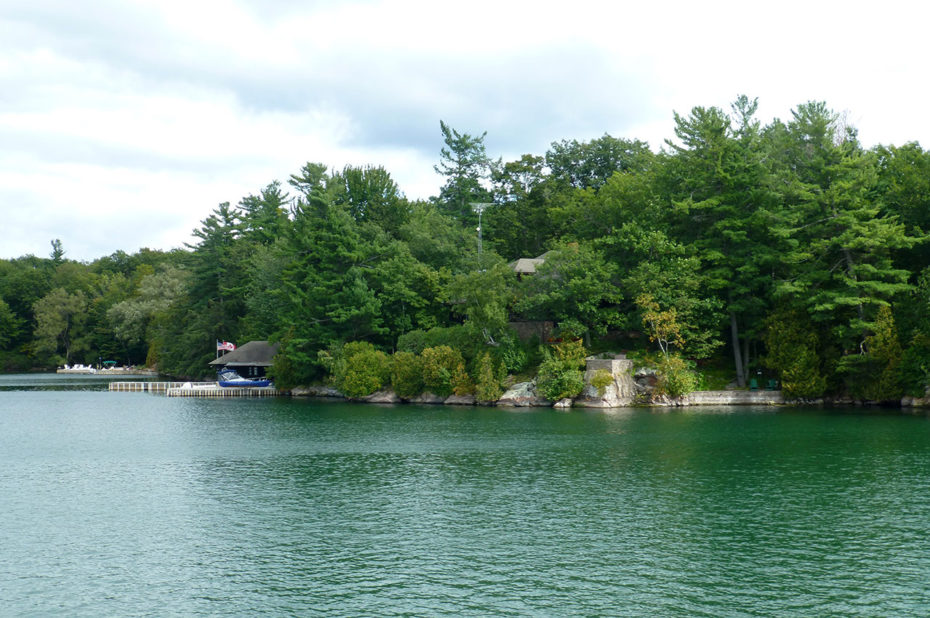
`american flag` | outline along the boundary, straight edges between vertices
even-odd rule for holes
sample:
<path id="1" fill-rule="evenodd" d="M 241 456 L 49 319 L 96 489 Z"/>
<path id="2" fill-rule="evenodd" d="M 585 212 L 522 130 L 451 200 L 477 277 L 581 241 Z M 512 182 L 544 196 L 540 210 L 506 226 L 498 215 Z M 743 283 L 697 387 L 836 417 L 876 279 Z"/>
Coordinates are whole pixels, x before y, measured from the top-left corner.
<path id="1" fill-rule="evenodd" d="M 235 351 L 236 347 L 233 343 L 225 341 L 217 341 L 217 350 Z"/>

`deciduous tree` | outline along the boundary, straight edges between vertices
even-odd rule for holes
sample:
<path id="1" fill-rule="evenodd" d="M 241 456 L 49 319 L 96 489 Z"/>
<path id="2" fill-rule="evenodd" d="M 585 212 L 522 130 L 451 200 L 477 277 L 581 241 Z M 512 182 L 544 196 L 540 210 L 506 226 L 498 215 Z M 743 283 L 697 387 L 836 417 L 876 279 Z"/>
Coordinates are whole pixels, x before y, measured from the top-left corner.
<path id="1" fill-rule="evenodd" d="M 60 355 L 65 363 L 70 363 L 73 356 L 87 348 L 86 341 L 82 336 L 86 335 L 83 329 L 86 319 L 87 299 L 81 291 L 71 294 L 61 288 L 56 288 L 35 303 L 34 307 L 36 318 L 35 345 L 38 352 L 53 355 Z"/>
<path id="2" fill-rule="evenodd" d="M 589 243 L 564 243 L 546 254 L 545 262 L 537 266 L 535 274 L 524 279 L 521 284 L 521 294 L 516 306 L 517 310 L 538 319 L 552 319 L 562 324 L 575 323 L 583 327 L 578 336 L 584 335 L 589 343 L 592 335 L 604 335 L 609 327 L 619 325 L 623 319 L 618 307 L 622 297 L 622 292 L 619 286 L 619 274 L 615 264 L 606 260 L 601 252 Z"/>

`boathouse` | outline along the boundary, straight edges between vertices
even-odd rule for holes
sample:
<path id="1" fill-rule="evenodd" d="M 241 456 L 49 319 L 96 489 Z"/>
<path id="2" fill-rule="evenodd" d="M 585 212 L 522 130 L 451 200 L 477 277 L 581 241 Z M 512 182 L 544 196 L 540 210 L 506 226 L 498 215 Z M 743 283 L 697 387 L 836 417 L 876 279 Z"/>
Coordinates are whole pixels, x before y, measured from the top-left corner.
<path id="1" fill-rule="evenodd" d="M 273 359 L 279 347 L 279 343 L 271 344 L 267 341 L 251 341 L 244 344 L 235 350 L 224 355 L 208 363 L 218 370 L 229 368 L 235 371 L 241 376 L 247 378 L 259 378 L 265 376 L 267 368 L 273 364 Z"/>

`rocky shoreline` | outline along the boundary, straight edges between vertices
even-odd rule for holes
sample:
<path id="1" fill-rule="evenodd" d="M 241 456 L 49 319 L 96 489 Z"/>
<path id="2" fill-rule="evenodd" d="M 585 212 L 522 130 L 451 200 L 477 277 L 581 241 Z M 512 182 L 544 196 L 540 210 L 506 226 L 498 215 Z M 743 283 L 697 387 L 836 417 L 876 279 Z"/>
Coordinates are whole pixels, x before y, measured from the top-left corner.
<path id="1" fill-rule="evenodd" d="M 647 369 L 633 373 L 633 361 L 623 358 L 600 359 L 588 358 L 584 378 L 586 386 L 579 397 L 553 402 L 537 393 L 535 380 L 513 384 L 497 401 L 477 401 L 473 395 L 454 395 L 444 398 L 431 393 L 425 393 L 410 399 L 403 399 L 391 390 L 379 391 L 366 397 L 351 400 L 360 402 L 390 404 L 409 403 L 444 405 L 483 405 L 516 408 L 528 407 L 583 408 L 612 408 L 634 406 L 679 407 L 694 406 L 757 405 L 782 405 L 786 403 L 780 391 L 751 391 L 743 390 L 699 391 L 674 399 L 654 394 L 655 372 Z M 309 386 L 295 388 L 290 391 L 291 396 L 337 399 L 350 399 L 331 386 Z M 590 383 L 597 371 L 607 371 L 614 379 L 600 392 Z"/>
<path id="2" fill-rule="evenodd" d="M 428 392 L 411 399 L 403 399 L 390 390 L 379 391 L 363 398 L 348 398 L 331 386 L 311 386 L 294 388 L 288 393 L 295 397 L 307 397 L 381 404 L 399 404 L 403 403 L 469 406 L 477 405 L 515 408 L 546 407 L 563 409 L 573 408 L 667 407 L 780 406 L 785 405 L 854 407 L 893 406 L 899 402 L 877 402 L 856 400 L 848 397 L 827 398 L 812 400 L 786 400 L 781 391 L 719 390 L 711 391 L 695 391 L 677 399 L 662 397 L 642 398 L 625 402 L 609 396 L 599 397 L 584 394 L 576 399 L 567 399 L 554 402 L 537 395 L 534 382 L 522 382 L 513 385 L 498 401 L 478 401 L 471 395 L 462 396 L 454 395 L 445 398 Z M 899 404 L 902 409 L 913 409 L 930 408 L 930 397 L 904 397 Z"/>
<path id="3" fill-rule="evenodd" d="M 793 403 L 785 401 L 780 391 L 750 391 L 736 390 L 714 391 L 696 391 L 678 399 L 658 398 L 647 400 L 620 402 L 607 397 L 596 397 L 586 396 L 554 402 L 537 395 L 533 381 L 514 384 L 498 401 L 478 401 L 471 395 L 454 395 L 444 398 L 431 393 L 426 393 L 411 399 L 403 399 L 390 390 L 379 391 L 363 398 L 348 398 L 330 386 L 313 386 L 293 388 L 290 392 L 290 396 L 348 400 L 367 403 L 396 404 L 404 403 L 466 406 L 479 405 L 518 408 L 522 407 L 591 408 L 610 408 L 636 406 L 669 407 L 745 405 L 781 405 Z M 930 406 L 930 399 L 926 405 Z"/>
<path id="4" fill-rule="evenodd" d="M 552 402 L 537 393 L 535 381 L 514 383 L 497 401 L 478 401 L 472 395 L 442 397 L 429 392 L 410 399 L 401 398 L 391 390 L 379 391 L 366 397 L 354 399 L 347 397 L 331 386 L 312 386 L 293 388 L 289 394 L 293 396 L 349 400 L 370 403 L 393 404 L 405 403 L 466 406 L 477 405 L 516 408 L 530 407 L 579 408 L 614 408 L 636 406 L 655 407 L 730 406 L 766 406 L 797 405 L 858 407 L 899 404 L 904 409 L 930 408 L 930 397 L 905 397 L 899 402 L 873 402 L 856 400 L 846 397 L 839 397 L 810 400 L 786 400 L 780 390 L 730 390 L 696 391 L 678 398 L 669 398 L 655 393 L 656 373 L 649 369 L 634 370 L 632 361 L 622 357 L 605 359 L 590 358 L 586 360 L 586 370 L 584 376 L 585 388 L 577 398 Z M 600 392 L 591 383 L 597 371 L 607 371 L 614 379 Z"/>

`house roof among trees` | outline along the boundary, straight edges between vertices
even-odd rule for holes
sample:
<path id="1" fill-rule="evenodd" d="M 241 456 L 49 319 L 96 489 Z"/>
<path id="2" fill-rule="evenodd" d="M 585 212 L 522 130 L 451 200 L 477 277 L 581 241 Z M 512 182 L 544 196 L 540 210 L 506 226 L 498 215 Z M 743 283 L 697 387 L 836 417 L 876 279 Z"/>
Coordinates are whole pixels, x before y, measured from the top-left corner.
<path id="1" fill-rule="evenodd" d="M 232 366 L 230 367 L 243 366 L 262 366 L 267 367 L 273 365 L 273 357 L 277 353 L 280 343 L 271 344 L 267 341 L 249 341 L 234 351 L 220 357 L 209 363 L 211 365 Z"/>
<path id="2" fill-rule="evenodd" d="M 538 266 L 545 262 L 546 257 L 549 252 L 547 252 L 535 258 L 520 258 L 510 263 L 509 267 L 519 275 L 530 274 L 534 274 Z"/>

